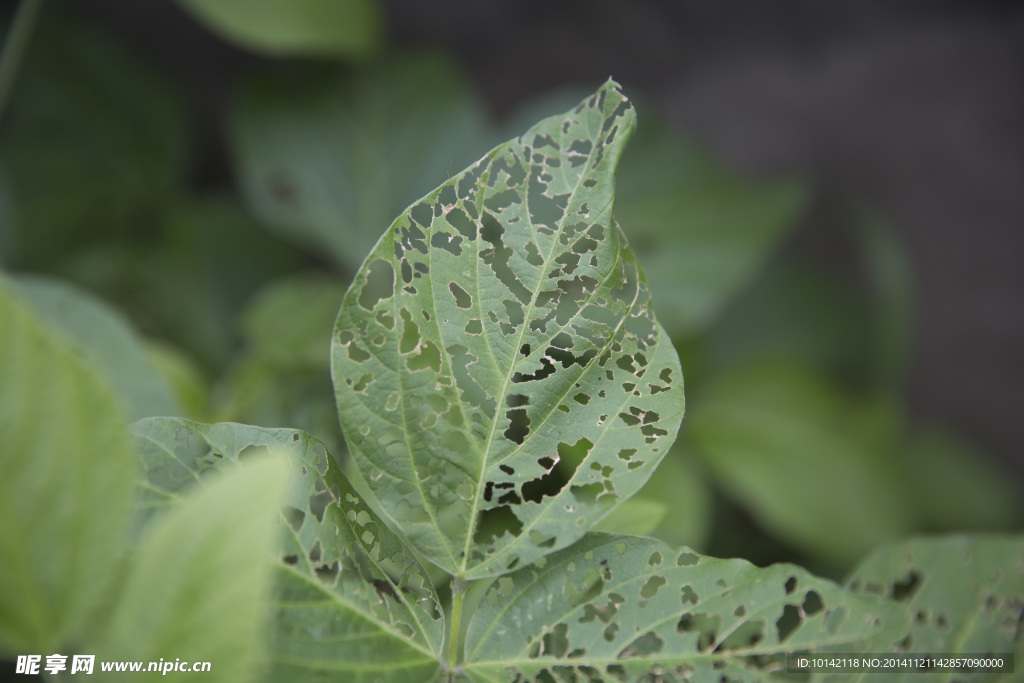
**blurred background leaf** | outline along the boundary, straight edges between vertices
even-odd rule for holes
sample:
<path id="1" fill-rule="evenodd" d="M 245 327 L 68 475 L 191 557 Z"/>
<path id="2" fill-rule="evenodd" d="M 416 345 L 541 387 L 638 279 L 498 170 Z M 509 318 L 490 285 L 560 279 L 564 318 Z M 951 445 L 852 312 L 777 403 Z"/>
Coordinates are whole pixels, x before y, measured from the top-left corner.
<path id="1" fill-rule="evenodd" d="M 226 40 L 250 50 L 280 56 L 356 57 L 378 49 L 383 37 L 384 13 L 377 0 L 237 0 L 179 0 L 180 4 L 210 29 Z"/>
<path id="2" fill-rule="evenodd" d="M 760 524 L 789 543 L 844 567 L 879 543 L 899 537 L 912 529 L 912 517 L 893 464 L 895 457 L 886 421 L 874 419 L 869 406 L 859 405 L 806 367 L 780 360 L 741 366 L 721 375 L 702 394 L 688 415 L 690 442 L 729 496 L 751 511 Z"/>
<path id="3" fill-rule="evenodd" d="M 87 358 L 90 365 L 100 372 L 118 395 L 129 420 L 165 415 L 177 415 L 182 412 L 169 385 L 150 361 L 143 341 L 123 315 L 103 301 L 71 285 L 52 278 L 40 276 L 19 276 L 14 281 L 15 287 L 31 306 L 35 314 L 64 336 Z"/>

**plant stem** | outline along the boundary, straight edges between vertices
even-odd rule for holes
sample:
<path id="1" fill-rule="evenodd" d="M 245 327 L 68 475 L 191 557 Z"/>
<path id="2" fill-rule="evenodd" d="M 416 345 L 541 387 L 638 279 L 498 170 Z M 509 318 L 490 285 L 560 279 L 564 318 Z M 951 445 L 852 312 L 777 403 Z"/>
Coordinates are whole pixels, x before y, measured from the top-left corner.
<path id="1" fill-rule="evenodd" d="M 2 120 L 18 70 L 42 4 L 42 0 L 21 0 L 15 13 L 0 53 L 0 120 Z"/>
<path id="2" fill-rule="evenodd" d="M 452 612 L 451 627 L 449 632 L 447 661 L 449 674 L 449 681 L 461 663 L 459 659 L 459 642 L 461 634 L 461 621 L 463 606 L 463 599 L 470 582 L 455 576 L 452 581 Z"/>

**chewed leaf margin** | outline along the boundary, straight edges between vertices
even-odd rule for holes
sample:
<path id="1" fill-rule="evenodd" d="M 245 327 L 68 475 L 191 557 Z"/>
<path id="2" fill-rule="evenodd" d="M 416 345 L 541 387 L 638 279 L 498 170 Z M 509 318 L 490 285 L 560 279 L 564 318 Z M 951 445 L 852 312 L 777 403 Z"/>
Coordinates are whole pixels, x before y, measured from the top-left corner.
<path id="1" fill-rule="evenodd" d="M 884 599 L 852 595 L 830 581 L 813 576 L 797 566 L 781 564 L 761 569 L 742 559 L 719 560 L 649 538 L 589 532 L 579 543 L 494 582 L 468 626 L 465 671 L 475 681 L 513 680 L 520 681 L 586 680 L 594 683 L 642 680 L 675 681 L 768 680 L 769 675 L 786 671 L 786 653 L 842 649 L 845 653 L 886 649 L 906 626 L 906 615 L 900 607 Z"/>
<path id="2" fill-rule="evenodd" d="M 180 490 L 201 484 L 206 478 L 237 466 L 240 461 L 264 451 L 286 454 L 291 467 L 281 514 L 281 542 L 274 601 L 274 629 L 269 644 L 274 680 L 317 680 L 331 672 L 345 671 L 349 681 L 374 680 L 375 670 L 389 670 L 389 681 L 423 681 L 436 673 L 444 634 L 444 615 L 432 584 L 417 559 L 360 498 L 320 442 L 299 430 L 262 428 L 230 423 L 207 425 L 176 418 L 152 418 L 137 422 L 132 428 L 146 476 L 141 496 L 144 515 L 173 502 Z"/>
<path id="3" fill-rule="evenodd" d="M 611 80 L 571 111 L 542 121 L 521 136 L 502 145 L 411 207 L 389 227 L 358 272 L 339 313 L 332 345 L 332 371 L 341 422 L 354 461 L 395 528 L 423 555 L 457 577 L 471 579 L 498 576 L 572 543 L 644 484 L 673 441 L 683 414 L 682 371 L 667 335 L 655 319 L 645 278 L 613 215 L 615 167 L 635 125 L 635 111 Z"/>

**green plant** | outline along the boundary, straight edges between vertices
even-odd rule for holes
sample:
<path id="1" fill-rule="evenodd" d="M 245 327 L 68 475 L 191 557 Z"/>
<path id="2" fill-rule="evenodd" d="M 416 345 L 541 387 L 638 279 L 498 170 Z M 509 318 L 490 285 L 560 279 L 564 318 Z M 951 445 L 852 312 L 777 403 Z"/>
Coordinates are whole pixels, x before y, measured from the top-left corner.
<path id="1" fill-rule="evenodd" d="M 13 437 L 1 448 L 4 553 L 20 563 L 0 563 L 0 646 L 5 652 L 68 647 L 136 659 L 180 655 L 213 661 L 220 680 L 242 680 L 262 665 L 267 681 L 589 681 L 764 680 L 785 676 L 788 652 L 1019 652 L 1024 590 L 1024 541 L 1018 537 L 956 537 L 906 542 L 883 548 L 853 572 L 845 587 L 788 563 L 759 568 L 743 560 L 720 560 L 652 538 L 592 531 L 644 485 L 674 441 L 683 412 L 682 369 L 667 332 L 656 322 L 644 273 L 616 220 L 614 173 L 635 125 L 632 106 L 611 81 L 581 103 L 500 146 L 405 210 L 372 249 L 344 297 L 331 341 L 331 367 L 339 414 L 351 457 L 347 473 L 318 439 L 300 431 L 150 416 L 131 427 L 141 468 L 134 517 L 128 515 L 131 478 L 115 394 L 119 371 L 97 350 L 114 337 L 125 350 L 138 343 L 120 329 L 110 338 L 80 331 L 116 327 L 107 313 L 82 304 L 80 318 L 60 317 L 74 294 L 28 279 L 0 294 L 0 427 Z M 758 393 L 737 393 L 738 380 L 722 381 L 702 419 L 697 441 L 746 474 L 742 459 L 759 449 L 742 400 L 778 407 L 780 418 L 808 409 L 800 401 L 814 381 L 769 367 L 756 373 Z M 246 319 L 255 349 L 285 374 L 308 367 L 303 345 L 261 335 L 294 299 L 280 289 Z M 287 479 L 267 466 L 244 478 L 218 476 L 266 450 L 289 461 Z M 275 489 L 283 488 L 279 540 L 272 563 L 261 560 L 269 544 L 266 512 L 278 505 Z M 97 539 L 88 559 L 58 558 L 51 572 L 33 574 L 25 568 L 48 565 L 52 546 L 81 550 Z M 840 420 L 853 410 L 837 399 L 821 408 L 823 423 Z M 843 548 L 812 526 L 803 535 L 839 554 Z M 113 617 L 99 620 L 95 603 L 107 595 L 117 603 Z M 121 379 L 121 396 L 131 397 L 151 385 Z M 76 598 L 52 607 L 32 599 L 48 593 Z M 724 446 L 715 422 L 741 425 Z M 779 523 L 801 525 L 817 508 L 811 508 Z M 182 562 L 184 538 L 202 562 Z M 54 326 L 50 331 L 27 310 L 29 302 Z M 266 633 L 257 630 L 259 606 L 266 606 Z M 120 592 L 112 589 L 110 574 L 127 577 Z M 77 338 L 78 346 L 59 341 L 59 329 Z M 790 437 L 780 438 L 771 449 L 785 452 Z"/>

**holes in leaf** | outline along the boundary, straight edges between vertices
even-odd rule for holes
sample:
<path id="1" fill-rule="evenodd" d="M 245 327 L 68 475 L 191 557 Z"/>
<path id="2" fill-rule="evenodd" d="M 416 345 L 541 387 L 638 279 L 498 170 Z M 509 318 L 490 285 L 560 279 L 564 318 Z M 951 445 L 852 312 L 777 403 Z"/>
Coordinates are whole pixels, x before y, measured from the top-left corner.
<path id="1" fill-rule="evenodd" d="M 763 620 L 747 621 L 740 625 L 717 646 L 716 651 L 742 650 L 754 647 L 764 639 L 765 631 L 765 623 Z"/>
<path id="2" fill-rule="evenodd" d="M 797 584 L 797 580 L 795 576 L 790 576 L 787 580 L 784 585 L 786 594 L 791 595 L 795 591 Z"/>
<path id="3" fill-rule="evenodd" d="M 530 533 L 530 539 L 532 544 L 540 548 L 549 548 L 553 547 L 556 540 L 556 537 L 552 535 L 547 536 L 533 529 Z"/>
<path id="4" fill-rule="evenodd" d="M 687 566 L 693 566 L 698 564 L 699 559 L 697 555 L 689 552 L 681 552 L 677 559 L 676 565 L 680 567 Z"/>
<path id="5" fill-rule="evenodd" d="M 574 583 L 571 576 L 566 578 L 565 589 L 565 594 L 570 605 L 575 608 L 585 603 L 590 603 L 600 595 L 604 588 L 604 581 L 601 576 L 595 568 L 592 567 L 588 569 L 586 574 L 579 585 Z"/>
<path id="6" fill-rule="evenodd" d="M 480 257 L 486 264 L 490 266 L 497 279 L 525 306 L 530 300 L 531 296 L 530 292 L 517 277 L 509 265 L 513 250 L 505 245 L 502 239 L 504 229 L 496 218 L 488 212 L 484 212 L 481 219 L 480 237 L 492 246 L 480 252 Z"/>
<path id="7" fill-rule="evenodd" d="M 697 649 L 702 653 L 708 651 L 717 638 L 717 634 L 721 624 L 721 617 L 705 613 L 693 613 L 687 612 L 682 615 L 676 626 L 676 632 L 681 633 L 692 633 L 697 634 Z"/>
<path id="8" fill-rule="evenodd" d="M 562 442 L 557 446 L 558 460 L 546 456 L 539 459 L 538 463 L 549 471 L 542 476 L 524 483 L 521 490 L 523 500 L 538 503 L 545 497 L 557 495 L 573 477 L 586 456 L 593 447 L 593 443 L 586 438 L 582 438 L 572 445 Z"/>
<path id="9" fill-rule="evenodd" d="M 531 421 L 524 406 L 528 405 L 529 401 L 528 397 L 523 394 L 513 394 L 506 397 L 506 403 L 511 409 L 506 412 L 506 416 L 509 420 L 509 426 L 504 433 L 505 438 L 521 446 L 529 433 Z"/>
<path id="10" fill-rule="evenodd" d="M 641 588 L 640 595 L 643 600 L 648 600 L 654 597 L 662 586 L 666 585 L 667 581 L 663 576 L 655 575 L 650 577 L 643 587 Z"/>
<path id="11" fill-rule="evenodd" d="M 370 580 L 380 603 L 385 603 L 387 598 L 389 597 L 397 602 L 397 603 L 402 604 L 402 600 L 395 591 L 393 585 L 389 582 L 382 579 L 375 578 Z"/>
<path id="12" fill-rule="evenodd" d="M 787 604 L 784 608 L 781 616 L 775 623 L 778 635 L 778 642 L 782 643 L 798 629 L 802 622 L 803 618 L 800 613 L 800 611 L 795 605 Z"/>
<path id="13" fill-rule="evenodd" d="M 462 253 L 461 243 L 464 239 L 460 235 L 437 231 L 432 234 L 431 241 L 431 246 L 442 249 L 450 253 L 454 256 L 460 256 Z"/>
<path id="14" fill-rule="evenodd" d="M 636 639 L 628 645 L 619 653 L 618 658 L 623 659 L 648 657 L 660 653 L 664 647 L 665 642 L 658 634 L 653 631 L 649 631 Z"/>
<path id="15" fill-rule="evenodd" d="M 449 289 L 453 296 L 457 307 L 461 309 L 468 309 L 472 307 L 473 303 L 471 295 L 454 282 L 449 283 Z"/>
<path id="16" fill-rule="evenodd" d="M 400 342 L 399 352 L 406 355 L 416 349 L 420 341 L 420 333 L 419 328 L 412 318 L 412 316 L 407 309 L 403 308 L 399 311 L 403 322 L 402 327 L 403 331 Z"/>
<path id="17" fill-rule="evenodd" d="M 544 259 L 541 255 L 537 246 L 533 241 L 526 242 L 526 259 L 529 264 L 535 267 L 541 267 L 544 263 Z"/>
<path id="18" fill-rule="evenodd" d="M 520 534 L 523 526 L 521 522 L 508 505 L 504 505 L 480 512 L 474 539 L 475 543 L 482 545 L 487 545 L 502 537 L 505 533 L 509 533 L 514 537 Z"/>
<path id="19" fill-rule="evenodd" d="M 376 259 L 369 264 L 365 281 L 358 297 L 358 305 L 367 310 L 372 310 L 379 301 L 389 299 L 394 295 L 395 283 L 395 272 L 391 263 L 382 259 Z"/>
<path id="20" fill-rule="evenodd" d="M 579 619 L 579 623 L 586 623 L 594 621 L 596 619 L 605 624 L 610 624 L 612 620 L 617 614 L 619 610 L 619 606 L 625 602 L 625 598 L 621 595 L 613 592 L 609 594 L 609 600 L 603 605 L 596 605 L 592 603 L 584 605 L 584 615 Z"/>
<path id="21" fill-rule="evenodd" d="M 440 372 L 441 362 L 441 355 L 437 346 L 433 342 L 428 341 L 421 342 L 416 353 L 407 359 L 406 366 L 412 372 L 414 372 L 429 368 L 435 372 Z"/>
<path id="22" fill-rule="evenodd" d="M 318 522 L 322 522 L 325 511 L 328 506 L 333 501 L 333 497 L 329 491 L 325 490 L 310 496 L 308 500 L 309 511 L 315 516 Z"/>
<path id="23" fill-rule="evenodd" d="M 470 335 L 477 335 L 482 334 L 482 322 L 479 318 L 475 318 L 468 321 L 465 326 L 465 332 Z"/>
<path id="24" fill-rule="evenodd" d="M 681 601 L 684 606 L 688 604 L 696 605 L 699 601 L 699 597 L 691 585 L 688 584 L 681 587 Z M 741 605 L 737 610 L 742 610 L 744 609 Z M 737 614 L 737 616 L 742 616 L 742 614 Z"/>
<path id="25" fill-rule="evenodd" d="M 470 353 L 466 347 L 461 345 L 451 345 L 446 350 L 451 359 L 452 369 L 455 377 L 456 385 L 460 390 L 462 399 L 465 403 L 477 407 L 482 408 L 489 418 L 493 418 L 495 401 L 488 397 L 487 393 L 475 379 L 470 374 L 469 367 L 477 362 L 477 357 Z"/>
<path id="26" fill-rule="evenodd" d="M 356 393 L 364 393 L 368 387 L 373 381 L 373 373 L 363 373 L 355 382 L 350 378 L 345 381 Z"/>
<path id="27" fill-rule="evenodd" d="M 912 570 L 901 580 L 895 581 L 892 586 L 892 598 L 897 601 L 908 601 L 912 599 L 920 587 L 922 580 L 920 573 Z"/>
<path id="28" fill-rule="evenodd" d="M 283 508 L 282 513 L 286 521 L 292 529 L 293 531 L 298 532 L 302 525 L 305 518 L 305 513 L 302 511 L 293 507 L 287 506 Z"/>
<path id="29" fill-rule="evenodd" d="M 319 579 L 326 584 L 333 585 L 337 579 L 340 572 L 340 564 L 338 560 L 336 560 L 330 564 L 322 564 L 315 568 L 314 572 Z"/>
<path id="30" fill-rule="evenodd" d="M 568 652 L 569 641 L 568 640 L 568 625 L 564 623 L 560 623 L 550 632 L 543 635 L 541 639 L 535 642 L 530 654 L 530 658 L 545 657 L 551 657 L 560 658 L 565 656 Z"/>
<path id="31" fill-rule="evenodd" d="M 805 599 L 801 607 L 802 612 L 806 616 L 813 616 L 824 610 L 824 602 L 820 594 L 814 590 L 810 590 L 805 594 Z"/>

